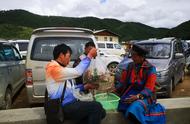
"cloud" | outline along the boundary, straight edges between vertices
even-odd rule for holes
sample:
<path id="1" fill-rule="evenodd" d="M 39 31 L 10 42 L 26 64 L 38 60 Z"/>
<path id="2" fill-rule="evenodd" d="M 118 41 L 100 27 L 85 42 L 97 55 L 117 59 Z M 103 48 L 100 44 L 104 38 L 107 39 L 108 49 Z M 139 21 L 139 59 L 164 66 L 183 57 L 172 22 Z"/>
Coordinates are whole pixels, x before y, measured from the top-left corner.
<path id="1" fill-rule="evenodd" d="M 79 17 L 92 16 L 102 18 L 112 18 L 117 19 L 123 21 L 130 21 L 143 23 L 151 26 L 158 27 L 174 27 L 183 22 L 190 20 L 190 15 L 189 13 L 190 9 L 189 4 L 190 6 L 190 0 L 179 0 L 181 1 L 175 0 L 31 0 L 26 2 L 26 0 L 1 0 L 0 10 L 19 9 L 24 9 L 37 14 L 44 15 L 66 16 L 71 17 Z"/>

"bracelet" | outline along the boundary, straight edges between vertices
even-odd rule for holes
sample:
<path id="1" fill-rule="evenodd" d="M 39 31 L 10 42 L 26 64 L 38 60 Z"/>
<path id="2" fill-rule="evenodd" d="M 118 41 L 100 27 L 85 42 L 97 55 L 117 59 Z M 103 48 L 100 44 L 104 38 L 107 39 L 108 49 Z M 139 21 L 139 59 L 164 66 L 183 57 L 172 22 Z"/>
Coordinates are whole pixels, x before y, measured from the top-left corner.
<path id="1" fill-rule="evenodd" d="M 138 99 L 144 99 L 144 98 L 142 94 L 138 94 L 136 95 Z"/>

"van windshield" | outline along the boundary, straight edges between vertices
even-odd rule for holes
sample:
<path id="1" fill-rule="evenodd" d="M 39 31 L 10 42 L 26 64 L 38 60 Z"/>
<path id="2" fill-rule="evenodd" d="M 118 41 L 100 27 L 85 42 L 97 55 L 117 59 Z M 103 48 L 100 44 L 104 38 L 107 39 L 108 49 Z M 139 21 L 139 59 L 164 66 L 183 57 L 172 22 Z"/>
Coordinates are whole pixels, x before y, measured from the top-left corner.
<path id="1" fill-rule="evenodd" d="M 113 49 L 113 43 L 106 43 L 106 47 L 109 49 Z"/>
<path id="2" fill-rule="evenodd" d="M 121 46 L 118 44 L 114 44 L 115 48 L 117 49 L 121 49 Z"/>
<path id="3" fill-rule="evenodd" d="M 75 59 L 80 56 L 84 51 L 85 44 L 90 41 L 92 41 L 92 39 L 88 38 L 70 37 L 43 37 L 41 38 L 37 38 L 34 40 L 34 44 L 32 48 L 32 52 L 31 57 L 32 60 L 47 61 L 49 61 L 53 59 L 53 50 L 56 45 L 64 43 L 69 46 L 70 46 L 72 50 L 71 61 L 77 60 Z"/>
<path id="4" fill-rule="evenodd" d="M 149 54 L 145 57 L 148 58 L 152 58 L 165 59 L 170 57 L 170 51 L 171 47 L 169 43 L 147 43 L 145 44 L 140 44 L 141 46 L 145 48 L 145 49 L 149 51 Z"/>

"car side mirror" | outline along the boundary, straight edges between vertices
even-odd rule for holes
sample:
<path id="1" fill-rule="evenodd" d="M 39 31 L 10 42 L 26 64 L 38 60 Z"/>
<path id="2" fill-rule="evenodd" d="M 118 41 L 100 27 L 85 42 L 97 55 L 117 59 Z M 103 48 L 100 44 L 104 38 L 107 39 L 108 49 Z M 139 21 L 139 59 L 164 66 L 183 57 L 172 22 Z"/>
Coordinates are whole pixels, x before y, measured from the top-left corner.
<path id="1" fill-rule="evenodd" d="M 177 59 L 179 58 L 183 58 L 184 57 L 183 53 L 175 53 L 174 57 Z"/>

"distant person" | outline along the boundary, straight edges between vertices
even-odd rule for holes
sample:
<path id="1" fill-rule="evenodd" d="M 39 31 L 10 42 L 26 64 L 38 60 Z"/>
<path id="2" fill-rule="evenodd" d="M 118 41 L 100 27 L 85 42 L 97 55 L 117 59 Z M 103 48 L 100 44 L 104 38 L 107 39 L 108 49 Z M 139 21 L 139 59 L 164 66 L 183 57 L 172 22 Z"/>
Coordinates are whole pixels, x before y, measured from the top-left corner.
<path id="1" fill-rule="evenodd" d="M 76 67 L 81 61 L 82 60 L 85 58 L 86 58 L 87 54 L 89 53 L 92 48 L 95 48 L 95 44 L 91 41 L 89 43 L 88 41 L 85 45 L 84 52 L 81 56 L 80 54 L 80 57 L 74 62 L 73 67 Z M 83 84 L 83 76 L 81 76 L 75 79 L 76 80 L 76 84 Z"/>
<path id="2" fill-rule="evenodd" d="M 102 119 L 105 117 L 105 111 L 100 103 L 95 101 L 81 101 L 74 95 L 74 91 L 78 88 L 82 91 L 90 89 L 94 89 L 97 88 L 96 85 L 90 84 L 88 83 L 84 85 L 75 85 L 73 79 L 83 74 L 90 64 L 92 58 L 96 57 L 97 53 L 95 48 L 92 48 L 88 53 L 84 59 L 82 59 L 78 66 L 74 67 L 76 68 L 71 68 L 67 67 L 70 61 L 72 51 L 70 47 L 64 44 L 60 44 L 55 47 L 53 51 L 54 60 L 53 60 L 47 64 L 46 69 L 46 84 L 49 98 L 52 99 L 56 99 L 61 97 L 65 83 L 66 83 L 66 88 L 63 102 L 62 103 L 63 110 L 65 118 L 68 119 L 74 120 L 78 120 L 80 124 L 100 124 Z"/>
<path id="3" fill-rule="evenodd" d="M 118 108 L 118 111 L 122 112 L 129 122 L 131 124 L 165 124 L 165 110 L 163 106 L 158 103 L 156 103 L 155 91 L 156 77 L 156 68 L 150 63 L 145 59 L 145 55 L 149 52 L 148 51 L 141 47 L 135 44 L 132 46 L 131 53 L 131 57 L 133 61 L 129 63 L 125 70 L 121 73 L 121 77 L 120 81 L 115 84 L 115 93 L 121 97 Z"/>

